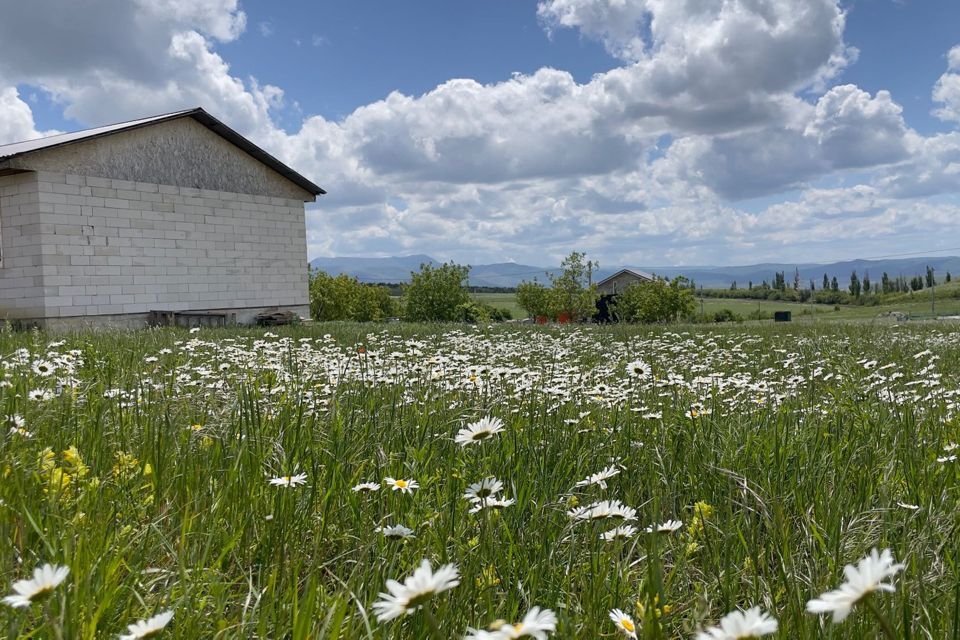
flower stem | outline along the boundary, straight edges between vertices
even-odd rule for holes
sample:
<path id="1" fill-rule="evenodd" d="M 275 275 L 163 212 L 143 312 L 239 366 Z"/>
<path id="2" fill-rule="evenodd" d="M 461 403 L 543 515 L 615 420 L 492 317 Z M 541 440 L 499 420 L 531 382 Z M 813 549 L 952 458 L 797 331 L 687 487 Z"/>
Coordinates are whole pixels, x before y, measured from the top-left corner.
<path id="1" fill-rule="evenodd" d="M 897 640 L 897 636 L 895 631 L 889 620 L 883 614 L 872 598 L 868 596 L 864 601 L 865 605 L 879 622 L 885 636 L 890 640 Z"/>
<path id="2" fill-rule="evenodd" d="M 423 609 L 425 617 L 431 630 L 431 635 L 438 640 L 444 640 L 444 637 L 440 630 L 439 626 L 432 612 L 429 608 L 425 607 Z"/>

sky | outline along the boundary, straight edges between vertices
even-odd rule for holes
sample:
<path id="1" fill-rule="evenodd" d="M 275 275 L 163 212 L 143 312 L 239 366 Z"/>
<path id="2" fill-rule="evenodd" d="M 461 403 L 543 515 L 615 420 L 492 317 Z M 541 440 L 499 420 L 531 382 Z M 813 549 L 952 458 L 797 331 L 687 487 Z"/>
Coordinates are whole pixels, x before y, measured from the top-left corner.
<path id="1" fill-rule="evenodd" d="M 427 254 L 437 259 L 476 264 L 511 261 L 549 266 L 576 249 L 608 266 L 728 265 L 768 262 L 816 262 L 913 254 L 960 254 L 960 3 L 951 0 L 245 0 L 0 0 L 0 144 L 200 106 L 329 191 L 306 210 L 309 257 Z"/>

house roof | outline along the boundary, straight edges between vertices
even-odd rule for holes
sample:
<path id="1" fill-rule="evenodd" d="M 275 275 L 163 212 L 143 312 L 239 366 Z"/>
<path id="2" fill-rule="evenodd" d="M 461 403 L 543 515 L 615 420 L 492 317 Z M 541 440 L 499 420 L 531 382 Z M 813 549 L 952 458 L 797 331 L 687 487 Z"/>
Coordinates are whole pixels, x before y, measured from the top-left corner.
<path id="1" fill-rule="evenodd" d="M 56 135 L 12 144 L 0 145 L 0 162 L 38 151 L 54 148 L 78 142 L 87 141 L 117 133 L 186 117 L 190 117 L 292 182 L 315 196 L 325 194 L 324 190 L 206 112 L 200 107 L 75 132 Z"/>
<path id="2" fill-rule="evenodd" d="M 601 286 L 610 281 L 624 274 L 632 275 L 640 279 L 651 281 L 654 280 L 654 276 L 649 273 L 632 269 L 626 268 L 620 270 L 608 277 L 597 283 L 597 286 Z"/>

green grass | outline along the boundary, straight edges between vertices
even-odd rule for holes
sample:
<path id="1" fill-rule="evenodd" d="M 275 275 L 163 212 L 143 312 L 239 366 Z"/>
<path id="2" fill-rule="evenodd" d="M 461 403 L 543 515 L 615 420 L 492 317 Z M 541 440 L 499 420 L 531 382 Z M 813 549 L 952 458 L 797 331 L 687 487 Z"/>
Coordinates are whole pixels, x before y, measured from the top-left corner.
<path id="1" fill-rule="evenodd" d="M 517 303 L 515 294 L 511 293 L 474 293 L 470 295 L 472 299 L 488 304 L 494 307 L 509 310 L 515 319 L 524 318 L 528 315 Z"/>
<path id="2" fill-rule="evenodd" d="M 779 620 L 782 639 L 880 638 L 871 605 L 902 638 L 960 638 L 960 462 L 945 460 L 950 443 L 960 441 L 955 405 L 960 371 L 960 333 L 949 325 L 879 326 L 864 324 L 632 327 L 467 327 L 335 323 L 265 332 L 253 330 L 153 331 L 55 336 L 0 333 L 0 473 L 0 590 L 46 561 L 67 565 L 71 573 L 49 599 L 22 610 L 0 607 L 0 636 L 12 638 L 111 638 L 135 621 L 170 608 L 176 613 L 164 638 L 456 638 L 499 619 L 517 621 L 535 605 L 557 613 L 556 638 L 618 637 L 608 612 L 617 607 L 636 617 L 642 638 L 689 638 L 733 609 L 759 606 Z M 805 612 L 806 601 L 842 583 L 844 567 L 875 548 L 888 548 L 907 568 L 893 579 L 897 592 L 871 595 L 841 625 Z M 422 560 L 457 564 L 461 583 L 408 617 L 380 623 L 371 610 L 388 580 L 407 577 Z M 599 536 L 623 521 L 574 522 L 567 512 L 599 500 L 617 500 L 636 510 L 635 531 L 625 540 L 606 542 Z M 501 479 L 509 507 L 472 513 L 463 495 L 469 484 L 491 476 Z M 503 420 L 503 432 L 464 447 L 453 441 L 460 428 L 487 415 Z M 361 495 L 352 486 L 389 477 L 416 480 L 420 487 L 409 496 L 385 489 Z M 400 523 L 416 531 L 406 542 L 387 541 L 377 527 Z M 643 528 L 672 519 L 684 522 L 680 531 L 651 535 Z M 269 478 L 306 473 L 305 486 L 273 487 Z M 650 377 L 630 377 L 625 365 L 640 358 L 651 365 Z M 577 483 L 610 466 L 617 471 L 603 486 Z"/>

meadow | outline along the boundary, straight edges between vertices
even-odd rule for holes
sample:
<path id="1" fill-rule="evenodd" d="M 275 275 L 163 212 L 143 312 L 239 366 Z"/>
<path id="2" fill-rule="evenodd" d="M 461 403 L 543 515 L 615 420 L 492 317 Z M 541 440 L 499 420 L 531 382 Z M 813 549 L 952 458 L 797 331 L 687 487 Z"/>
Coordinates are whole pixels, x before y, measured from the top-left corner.
<path id="1" fill-rule="evenodd" d="M 957 417 L 960 329 L 950 325 L 811 324 L 806 326 L 586 327 L 490 327 L 332 324 L 274 330 L 154 330 L 117 334 L 0 333 L 0 469 L 0 589 L 10 595 L 0 607 L 0 636 L 11 638 L 288 638 L 292 639 L 567 638 L 960 638 L 960 424 Z M 33 582 L 12 586 L 49 562 L 51 567 Z"/>

